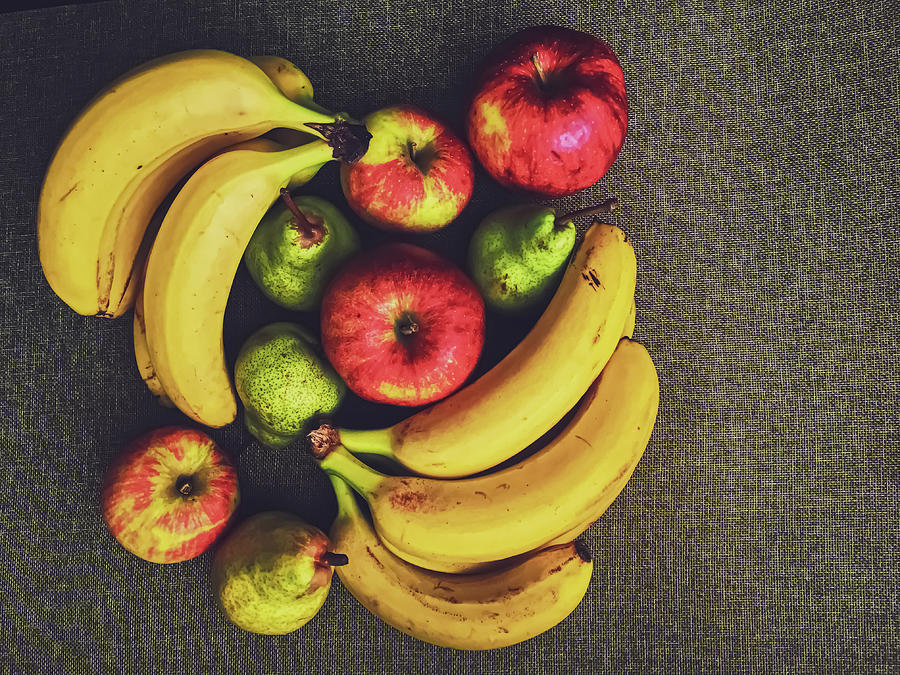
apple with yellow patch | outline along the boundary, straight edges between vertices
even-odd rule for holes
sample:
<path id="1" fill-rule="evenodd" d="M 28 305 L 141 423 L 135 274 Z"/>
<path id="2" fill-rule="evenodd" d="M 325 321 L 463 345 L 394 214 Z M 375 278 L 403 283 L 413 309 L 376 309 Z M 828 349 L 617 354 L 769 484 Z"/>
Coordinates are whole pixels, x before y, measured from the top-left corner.
<path id="1" fill-rule="evenodd" d="M 426 404 L 447 396 L 462 385 L 477 364 L 484 341 L 484 303 L 472 281 L 454 264 L 431 251 L 404 242 L 382 246 L 359 256 L 344 267 L 326 290 L 321 309 L 322 343 L 326 356 L 351 390 L 364 399 L 384 403 L 409 406 Z"/>
<path id="2" fill-rule="evenodd" d="M 556 26 L 537 26 L 520 31 L 498 45 L 487 57 L 475 79 L 466 122 L 469 143 L 483 166 L 497 181 L 506 186 L 554 197 L 570 195 L 595 183 L 607 172 L 622 148 L 627 131 L 628 109 L 623 71 L 615 54 L 606 42 L 588 33 Z"/>
<path id="3" fill-rule="evenodd" d="M 435 231 L 447 225 L 457 217 L 469 201 L 473 188 L 473 169 L 471 155 L 463 142 L 451 129 L 420 108 L 410 105 L 397 105 L 374 112 L 365 118 L 364 123 L 372 136 L 366 154 L 355 164 L 343 164 L 341 168 L 341 184 L 348 204 L 363 220 L 383 230 L 419 233 Z"/>
<path id="4" fill-rule="evenodd" d="M 239 501 L 238 481 L 234 465 L 211 438 L 199 430 L 170 425 L 145 434 L 132 441 L 112 462 L 105 476 L 101 497 L 103 517 L 113 536 L 128 550 L 143 559 L 158 563 L 175 563 L 193 558 L 206 551 L 229 523 Z"/>

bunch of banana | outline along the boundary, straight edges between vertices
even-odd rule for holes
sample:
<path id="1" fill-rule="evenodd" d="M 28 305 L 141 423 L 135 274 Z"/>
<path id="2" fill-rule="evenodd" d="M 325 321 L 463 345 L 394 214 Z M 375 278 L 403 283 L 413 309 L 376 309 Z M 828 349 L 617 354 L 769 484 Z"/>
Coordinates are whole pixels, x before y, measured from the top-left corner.
<path id="1" fill-rule="evenodd" d="M 501 362 L 469 386 L 392 427 L 378 430 L 337 429 L 340 444 L 355 453 L 382 455 L 418 474 L 443 478 L 467 476 L 495 466 L 534 442 L 556 424 L 577 402 L 606 365 L 620 337 L 633 327 L 633 305 L 636 275 L 635 253 L 620 228 L 595 222 L 588 231 L 547 308 L 530 333 Z"/>
<path id="2" fill-rule="evenodd" d="M 586 592 L 592 572 L 591 556 L 580 542 L 560 544 L 528 555 L 512 564 L 484 574 L 452 575 L 428 571 L 406 563 L 386 549 L 357 505 L 352 492 L 342 480 L 332 477 L 332 483 L 338 500 L 338 513 L 330 532 L 331 546 L 348 556 L 349 564 L 336 569 L 342 584 L 370 611 L 392 626 L 418 639 L 438 645 L 469 650 L 490 649 L 514 644 L 538 635 L 559 623 L 574 610 Z"/>
<path id="3" fill-rule="evenodd" d="M 454 480 L 385 475 L 367 466 L 339 445 L 318 447 L 317 459 L 322 469 L 343 479 L 368 501 L 374 524 L 383 544 L 401 558 L 419 566 L 438 571 L 460 571 L 461 567 L 509 558 L 539 548 L 557 539 L 571 539 L 596 520 L 623 489 L 646 447 L 657 415 L 659 395 L 658 377 L 652 360 L 643 345 L 623 337 L 605 368 L 580 403 L 572 420 L 554 440 L 535 454 L 504 470 L 473 478 Z"/>
<path id="4" fill-rule="evenodd" d="M 153 213 L 180 179 L 218 150 L 280 127 L 302 130 L 329 141 L 337 157 L 350 160 L 364 153 L 368 138 L 362 127 L 348 123 L 345 115 L 333 114 L 288 100 L 259 66 L 239 56 L 217 50 L 193 50 L 172 54 L 144 64 L 115 81 L 91 101 L 66 132 L 47 169 L 38 207 L 38 240 L 41 263 L 48 282 L 59 297 L 80 314 L 117 317 L 129 309 L 138 289 L 134 274 L 142 268 L 137 256 Z"/>

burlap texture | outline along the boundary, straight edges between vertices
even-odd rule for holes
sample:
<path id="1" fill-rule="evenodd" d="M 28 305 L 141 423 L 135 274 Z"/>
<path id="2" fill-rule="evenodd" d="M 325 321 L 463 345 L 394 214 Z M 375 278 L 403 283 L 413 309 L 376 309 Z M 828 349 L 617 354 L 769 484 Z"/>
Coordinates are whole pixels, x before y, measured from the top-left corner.
<path id="1" fill-rule="evenodd" d="M 111 2 L 2 15 L 0 24 L 0 347 L 0 587 L 0 671 L 12 673 L 503 673 L 704 672 L 755 673 L 896 672 L 900 667 L 898 603 L 898 368 L 900 269 L 898 122 L 900 44 L 894 3 L 785 0 L 781 2 L 591 1 L 244 2 Z M 445 115 L 458 129 L 466 85 L 488 48 L 517 29 L 542 22 L 570 26 L 604 37 L 622 58 L 630 99 L 630 134 L 620 158 L 599 185 L 554 205 L 567 210 L 616 194 L 623 208 L 610 219 L 626 230 L 639 256 L 636 338 L 647 345 L 661 374 L 662 404 L 650 447 L 625 491 L 587 537 L 597 563 L 588 596 L 561 626 L 525 644 L 489 653 L 454 652 L 418 642 L 380 623 L 336 582 L 325 608 L 301 631 L 281 638 L 246 634 L 227 622 L 217 609 L 208 584 L 210 555 L 170 567 L 146 563 L 122 550 L 101 521 L 97 496 L 104 467 L 125 442 L 141 431 L 185 418 L 155 405 L 134 368 L 130 322 L 78 317 L 49 291 L 36 254 L 35 213 L 42 175 L 56 142 L 81 107 L 111 79 L 147 59 L 183 48 L 217 47 L 245 55 L 273 52 L 306 69 L 324 106 L 361 115 L 391 102 L 409 101 Z M 335 511 L 325 476 L 300 452 L 260 449 L 239 422 L 212 435 L 239 455 L 244 514 L 284 507 L 326 528 Z M 264 301 L 242 268 L 226 316 L 226 347 L 231 360 L 245 337 L 269 320 L 298 318 Z M 494 207 L 520 200 L 478 172 L 474 199 L 457 223 L 424 243 L 460 261 L 469 232 Z M 491 317 L 484 368 L 505 353 L 528 328 Z M 350 401 L 341 419 L 372 426 L 400 419 L 402 412 Z M 306 189 L 344 208 L 335 166 L 329 166 Z"/>

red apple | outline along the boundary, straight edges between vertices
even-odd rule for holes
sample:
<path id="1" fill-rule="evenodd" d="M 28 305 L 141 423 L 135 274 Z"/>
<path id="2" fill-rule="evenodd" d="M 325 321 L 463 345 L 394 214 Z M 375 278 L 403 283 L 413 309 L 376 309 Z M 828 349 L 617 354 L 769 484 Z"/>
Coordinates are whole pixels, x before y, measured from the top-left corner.
<path id="1" fill-rule="evenodd" d="M 429 232 L 442 228 L 456 218 L 469 201 L 473 187 L 473 169 L 470 153 L 458 136 L 445 125 L 422 110 L 410 105 L 399 105 L 374 112 L 364 119 L 366 127 L 372 135 L 366 154 L 357 163 L 341 165 L 341 182 L 348 204 L 362 219 L 379 228 L 390 231 Z"/>
<path id="2" fill-rule="evenodd" d="M 234 466 L 213 440 L 200 430 L 171 426 L 157 429 L 134 440 L 113 462 L 106 473 L 102 493 L 103 516 L 111 532 L 126 549 L 146 560 L 159 563 L 174 563 L 194 558 L 206 550 L 227 525 L 239 501 L 237 477 Z"/>
<path id="3" fill-rule="evenodd" d="M 521 31 L 498 45 L 487 58 L 475 82 L 466 122 L 469 142 L 483 166 L 501 184 L 550 196 L 570 195 L 595 183 L 605 174 L 616 158 L 624 142 L 627 128 L 627 102 L 623 73 L 616 56 L 605 42 L 591 35 L 570 29 L 550 26 L 538 26 Z"/>
<path id="4" fill-rule="evenodd" d="M 322 343 L 327 357 L 352 391 L 368 400 L 399 405 L 420 405 L 443 398 L 461 386 L 476 365 L 484 341 L 484 304 L 475 286 L 459 268 L 433 252 L 408 244 L 388 244 L 362 255 L 347 265 L 326 289 L 321 311 Z"/>

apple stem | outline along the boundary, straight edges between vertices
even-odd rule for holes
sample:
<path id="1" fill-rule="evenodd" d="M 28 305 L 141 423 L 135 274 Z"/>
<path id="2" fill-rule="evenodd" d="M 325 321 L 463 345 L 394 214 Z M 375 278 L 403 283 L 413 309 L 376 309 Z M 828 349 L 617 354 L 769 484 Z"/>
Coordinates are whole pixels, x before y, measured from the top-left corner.
<path id="1" fill-rule="evenodd" d="M 347 555 L 328 551 L 322 556 L 325 563 L 332 567 L 339 566 L 343 566 L 349 564 L 349 559 Z"/>
<path id="2" fill-rule="evenodd" d="M 619 205 L 618 198 L 610 198 L 598 205 L 574 211 L 558 217 L 555 220 L 555 228 L 560 229 L 574 219 L 579 217 L 603 213 L 608 213 L 617 209 Z"/>
<path id="3" fill-rule="evenodd" d="M 300 210 L 294 201 L 289 191 L 285 188 L 281 188 L 280 192 L 282 199 L 292 214 L 292 228 L 299 233 L 298 242 L 301 248 L 309 248 L 317 244 L 323 239 L 325 232 L 323 226 L 310 222 Z"/>
<path id="4" fill-rule="evenodd" d="M 546 84 L 546 78 L 542 67 L 540 64 L 539 54 L 536 52 L 532 54 L 531 59 L 537 73 L 539 82 L 542 86 Z"/>
<path id="5" fill-rule="evenodd" d="M 402 324 L 399 329 L 400 333 L 406 336 L 414 334 L 418 331 L 418 324 L 411 319 L 406 323 Z"/>
<path id="6" fill-rule="evenodd" d="M 180 477 L 176 484 L 176 488 L 179 493 L 184 496 L 189 496 L 192 491 L 192 486 L 189 477 Z"/>

